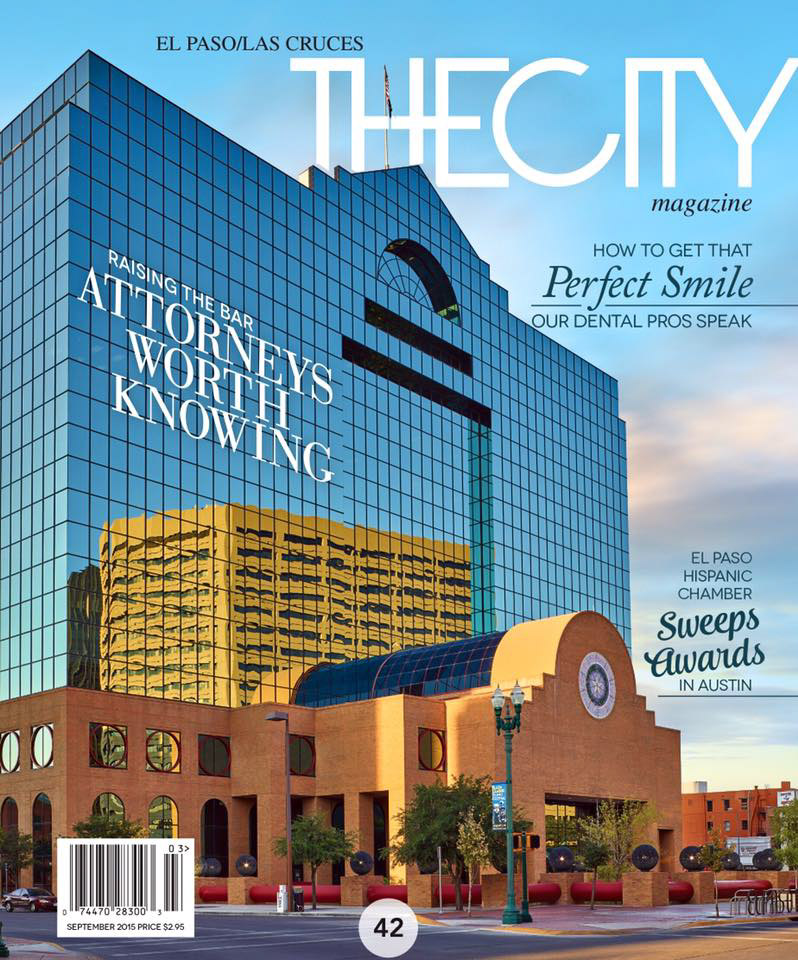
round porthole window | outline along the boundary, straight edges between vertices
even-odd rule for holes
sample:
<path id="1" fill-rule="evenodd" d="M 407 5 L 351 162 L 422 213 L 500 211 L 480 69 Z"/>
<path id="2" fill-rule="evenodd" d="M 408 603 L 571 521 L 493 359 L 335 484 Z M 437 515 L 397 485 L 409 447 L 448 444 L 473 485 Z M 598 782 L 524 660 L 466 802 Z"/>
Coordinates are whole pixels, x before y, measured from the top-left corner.
<path id="1" fill-rule="evenodd" d="M 445 769 L 445 743 L 443 733 L 429 729 L 420 729 L 419 734 L 419 743 L 418 747 L 420 768 L 427 770 L 440 771 Z"/>
<path id="2" fill-rule="evenodd" d="M 614 673 L 608 660 L 598 652 L 591 652 L 584 657 L 580 666 L 579 675 L 579 688 L 583 705 L 590 715 L 597 719 L 606 718 L 612 711 L 615 705 L 616 689 Z"/>
<path id="3" fill-rule="evenodd" d="M 16 771 L 19 767 L 20 748 L 19 747 L 19 731 L 10 731 L 3 734 L 0 740 L 0 772 L 5 773 L 11 773 Z"/>

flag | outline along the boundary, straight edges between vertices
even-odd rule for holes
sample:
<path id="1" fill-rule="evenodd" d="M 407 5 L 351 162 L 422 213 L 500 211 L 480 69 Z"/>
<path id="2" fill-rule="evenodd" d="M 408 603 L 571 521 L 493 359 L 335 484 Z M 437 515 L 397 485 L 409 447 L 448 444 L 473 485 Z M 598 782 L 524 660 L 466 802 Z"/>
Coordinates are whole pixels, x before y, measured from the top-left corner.
<path id="1" fill-rule="evenodd" d="M 391 118 L 393 110 L 390 95 L 389 77 L 387 71 L 387 67 L 384 65 L 384 88 L 385 104 L 388 117 Z"/>

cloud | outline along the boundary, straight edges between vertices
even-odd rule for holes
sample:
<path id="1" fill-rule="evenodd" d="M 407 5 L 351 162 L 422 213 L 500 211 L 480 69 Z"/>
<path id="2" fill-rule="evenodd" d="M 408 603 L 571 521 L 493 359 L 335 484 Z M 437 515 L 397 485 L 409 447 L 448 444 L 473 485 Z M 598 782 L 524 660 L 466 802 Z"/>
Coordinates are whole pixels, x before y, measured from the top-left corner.
<path id="1" fill-rule="evenodd" d="M 783 477 L 798 478 L 798 433 L 794 425 L 794 409 L 784 393 L 778 394 L 766 385 L 755 390 L 726 390 L 715 388 L 715 392 L 652 404 L 648 398 L 644 409 L 634 407 L 627 414 L 629 457 L 629 492 L 631 512 L 640 520 L 641 514 L 697 499 L 708 493 L 726 489 L 744 489 Z"/>

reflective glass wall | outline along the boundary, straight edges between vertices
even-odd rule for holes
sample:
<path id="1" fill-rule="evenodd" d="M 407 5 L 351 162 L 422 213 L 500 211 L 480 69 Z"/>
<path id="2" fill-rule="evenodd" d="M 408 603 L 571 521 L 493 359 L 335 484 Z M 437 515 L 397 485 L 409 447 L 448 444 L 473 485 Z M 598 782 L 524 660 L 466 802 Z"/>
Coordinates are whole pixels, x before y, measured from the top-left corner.
<path id="1" fill-rule="evenodd" d="M 224 705 L 287 699 L 300 675 L 312 665 L 506 629 L 516 621 L 593 608 L 610 617 L 629 643 L 629 615 L 625 437 L 613 379 L 507 313 L 507 300 L 421 171 L 411 168 L 332 178 L 312 169 L 299 181 L 285 175 L 92 54 L 87 54 L 0 134 L 2 191 L 0 337 L 0 696 L 8 698 L 66 684 Z"/>

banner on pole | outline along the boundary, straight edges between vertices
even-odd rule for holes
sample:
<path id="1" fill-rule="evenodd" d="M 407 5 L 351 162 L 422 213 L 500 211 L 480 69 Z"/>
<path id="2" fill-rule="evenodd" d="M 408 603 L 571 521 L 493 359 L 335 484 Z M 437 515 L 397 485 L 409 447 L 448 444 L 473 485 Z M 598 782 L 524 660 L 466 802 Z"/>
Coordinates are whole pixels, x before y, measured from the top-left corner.
<path id="1" fill-rule="evenodd" d="M 493 830 L 506 830 L 507 826 L 507 782 L 492 783 L 492 824 Z"/>

